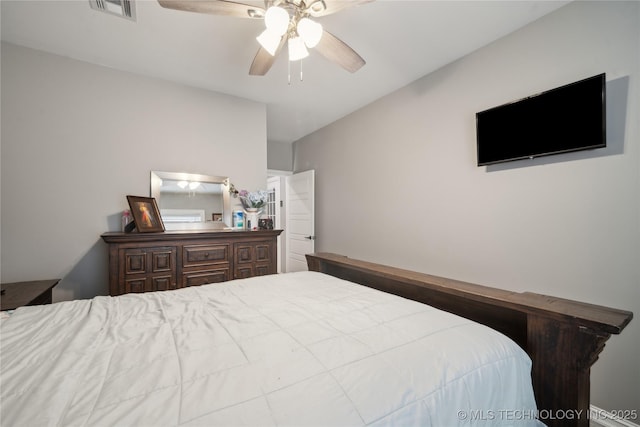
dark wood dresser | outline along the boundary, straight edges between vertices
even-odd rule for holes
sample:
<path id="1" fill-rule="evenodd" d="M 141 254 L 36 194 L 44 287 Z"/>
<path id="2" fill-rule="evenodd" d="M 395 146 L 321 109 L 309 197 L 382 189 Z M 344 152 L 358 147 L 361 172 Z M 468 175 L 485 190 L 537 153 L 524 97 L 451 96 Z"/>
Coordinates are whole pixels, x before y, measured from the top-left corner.
<path id="1" fill-rule="evenodd" d="M 246 231 L 226 230 L 224 231 L 170 231 L 159 233 L 132 233 L 110 232 L 104 233 L 101 237 L 109 246 L 109 291 L 112 296 L 133 292 L 145 292 L 175 289 L 262 275 L 277 273 L 277 237 L 283 230 L 268 230 Z"/>

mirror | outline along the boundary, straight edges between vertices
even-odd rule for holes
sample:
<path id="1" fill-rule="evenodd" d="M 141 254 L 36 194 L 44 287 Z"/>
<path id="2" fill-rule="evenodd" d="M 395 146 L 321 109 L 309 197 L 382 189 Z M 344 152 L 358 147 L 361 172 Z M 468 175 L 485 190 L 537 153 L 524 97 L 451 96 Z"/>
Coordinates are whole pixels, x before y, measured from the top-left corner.
<path id="1" fill-rule="evenodd" d="M 201 229 L 225 229 L 231 227 L 231 213 L 228 177 L 213 176 L 197 174 L 151 171 L 151 196 L 156 199 L 166 230 Z"/>

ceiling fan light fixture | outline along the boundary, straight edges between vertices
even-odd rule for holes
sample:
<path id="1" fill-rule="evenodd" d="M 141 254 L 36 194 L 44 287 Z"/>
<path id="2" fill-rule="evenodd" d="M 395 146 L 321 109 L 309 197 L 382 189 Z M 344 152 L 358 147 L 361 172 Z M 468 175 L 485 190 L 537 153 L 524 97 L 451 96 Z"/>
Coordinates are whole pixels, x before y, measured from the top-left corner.
<path id="1" fill-rule="evenodd" d="M 271 56 L 275 56 L 277 50 L 280 44 L 281 36 L 274 32 L 269 29 L 265 29 L 256 39 L 260 44 Z"/>
<path id="2" fill-rule="evenodd" d="M 367 3 L 375 0 L 263 0 L 259 2 L 252 0 L 247 4 L 240 0 L 155 0 L 164 8 L 180 11 L 246 18 L 264 18 L 266 30 L 256 38 L 260 45 L 249 68 L 249 76 L 264 76 L 273 66 L 286 41 L 292 39 L 289 44 L 289 63 L 308 56 L 308 49 L 314 47 L 320 55 L 353 74 L 366 64 L 365 60 L 347 44 L 315 23 L 314 19 L 333 14 L 360 4 Z M 136 0 L 89 0 L 92 6 L 101 4 L 105 2 L 124 5 L 132 3 Z M 312 30 L 305 29 L 305 25 L 312 28 Z M 308 22 L 304 18 L 310 18 L 312 22 Z"/>
<path id="3" fill-rule="evenodd" d="M 265 17 L 264 17 L 266 28 L 276 34 L 280 36 L 285 34 L 289 26 L 289 16 L 288 12 L 284 9 L 277 6 L 273 6 L 266 10 Z"/>
<path id="4" fill-rule="evenodd" d="M 322 37 L 323 31 L 322 25 L 310 19 L 305 17 L 300 20 L 297 25 L 297 31 L 299 35 L 303 40 L 307 48 L 311 48 L 315 47 L 320 41 Z"/>
<path id="5" fill-rule="evenodd" d="M 301 37 L 292 37 L 288 39 L 289 61 L 295 61 L 300 60 L 307 57 L 309 53 Z"/>

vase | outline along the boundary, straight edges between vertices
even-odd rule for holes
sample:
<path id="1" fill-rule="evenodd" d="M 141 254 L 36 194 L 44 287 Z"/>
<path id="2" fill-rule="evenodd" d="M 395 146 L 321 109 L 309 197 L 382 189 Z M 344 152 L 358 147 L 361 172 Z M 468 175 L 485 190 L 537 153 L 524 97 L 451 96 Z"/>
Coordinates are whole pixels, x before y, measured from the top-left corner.
<path id="1" fill-rule="evenodd" d="M 258 224 L 258 218 L 261 212 L 261 209 L 257 208 L 245 208 L 247 229 L 250 230 L 257 230 L 259 229 Z"/>

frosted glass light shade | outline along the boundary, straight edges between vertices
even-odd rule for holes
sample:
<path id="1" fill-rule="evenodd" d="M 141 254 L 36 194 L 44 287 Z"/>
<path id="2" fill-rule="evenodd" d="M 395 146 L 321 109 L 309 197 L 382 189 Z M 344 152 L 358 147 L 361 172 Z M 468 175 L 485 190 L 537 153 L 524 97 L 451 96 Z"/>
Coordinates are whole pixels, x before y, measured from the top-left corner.
<path id="1" fill-rule="evenodd" d="M 289 24 L 289 16 L 288 12 L 284 9 L 276 6 L 272 6 L 266 11 L 265 18 L 265 24 L 267 29 L 276 34 L 280 36 L 284 35 L 288 28 Z"/>
<path id="2" fill-rule="evenodd" d="M 262 47 L 270 54 L 274 56 L 280 43 L 281 38 L 282 36 L 277 34 L 273 32 L 269 29 L 266 29 L 256 38 Z"/>
<path id="3" fill-rule="evenodd" d="M 295 61 L 300 60 L 307 57 L 309 54 L 308 50 L 307 50 L 303 41 L 300 37 L 294 37 L 288 39 L 289 59 L 291 61 Z"/>
<path id="4" fill-rule="evenodd" d="M 297 31 L 299 35 L 303 40 L 307 48 L 311 48 L 315 47 L 321 39 L 323 34 L 323 29 L 321 24 L 315 22 L 310 19 L 305 17 L 301 19 L 297 25 Z"/>

